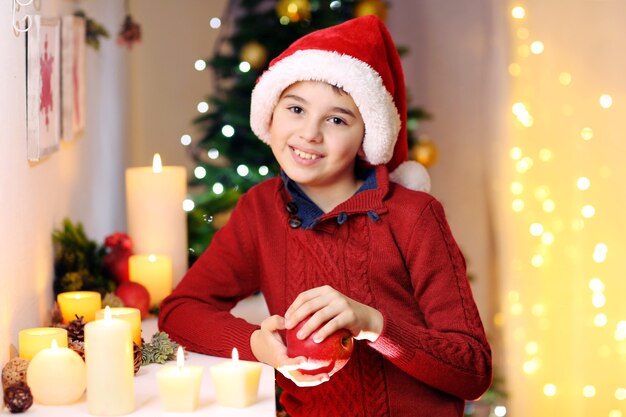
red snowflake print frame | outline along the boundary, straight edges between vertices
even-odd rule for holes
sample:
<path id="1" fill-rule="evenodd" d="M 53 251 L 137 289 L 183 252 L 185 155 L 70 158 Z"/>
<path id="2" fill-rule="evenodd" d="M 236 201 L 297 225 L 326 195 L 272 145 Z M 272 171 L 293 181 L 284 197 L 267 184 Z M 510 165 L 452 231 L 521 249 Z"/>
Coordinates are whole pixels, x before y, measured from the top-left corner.
<path id="1" fill-rule="evenodd" d="M 60 70 L 61 66 L 60 23 L 60 18 L 44 18 L 34 15 L 32 25 L 26 35 L 27 53 L 27 144 L 28 160 L 37 161 L 57 150 L 59 146 L 61 127 L 61 117 Z"/>
<path id="2" fill-rule="evenodd" d="M 61 41 L 62 47 L 61 80 L 62 124 L 61 137 L 64 141 L 77 139 L 83 134 L 85 126 L 85 44 L 86 23 L 84 18 L 72 15 L 62 17 L 62 32 Z"/>

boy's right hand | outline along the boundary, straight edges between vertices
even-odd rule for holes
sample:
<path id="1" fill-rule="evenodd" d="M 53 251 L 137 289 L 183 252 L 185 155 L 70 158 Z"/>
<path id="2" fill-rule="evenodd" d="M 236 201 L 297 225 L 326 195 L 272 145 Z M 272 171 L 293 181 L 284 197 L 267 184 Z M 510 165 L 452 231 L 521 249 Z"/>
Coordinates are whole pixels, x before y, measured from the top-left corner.
<path id="1" fill-rule="evenodd" d="M 278 331 L 285 329 L 284 318 L 276 314 L 265 319 L 261 324 L 261 328 L 253 332 L 250 339 L 251 349 L 258 361 L 268 364 L 280 372 L 287 378 L 294 382 L 298 386 L 303 387 L 307 387 L 319 385 L 329 380 L 328 374 L 306 375 L 298 371 L 299 368 L 306 367 L 306 357 L 301 357 L 291 358 L 287 356 L 287 349 Z"/>

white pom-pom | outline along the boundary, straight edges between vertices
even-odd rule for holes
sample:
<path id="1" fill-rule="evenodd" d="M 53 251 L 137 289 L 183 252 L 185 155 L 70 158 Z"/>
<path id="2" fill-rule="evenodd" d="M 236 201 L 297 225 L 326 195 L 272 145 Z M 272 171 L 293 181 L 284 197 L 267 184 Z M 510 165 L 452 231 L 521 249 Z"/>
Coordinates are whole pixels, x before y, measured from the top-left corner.
<path id="1" fill-rule="evenodd" d="M 391 182 L 392 181 L 399 184 L 409 189 L 420 191 L 429 192 L 431 186 L 430 177 L 425 167 L 416 161 L 405 161 L 396 168 L 390 175 Z"/>

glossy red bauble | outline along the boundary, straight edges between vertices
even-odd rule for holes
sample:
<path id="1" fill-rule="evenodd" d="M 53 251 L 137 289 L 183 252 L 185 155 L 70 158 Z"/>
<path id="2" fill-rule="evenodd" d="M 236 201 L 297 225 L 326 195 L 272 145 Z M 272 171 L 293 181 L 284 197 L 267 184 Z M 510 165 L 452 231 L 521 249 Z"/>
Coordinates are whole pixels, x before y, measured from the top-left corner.
<path id="1" fill-rule="evenodd" d="M 308 319 L 305 319 L 293 328 L 286 331 L 286 339 L 287 353 L 289 357 L 294 357 L 303 356 L 307 358 L 307 363 L 306 368 L 298 369 L 301 373 L 309 375 L 315 375 L 321 373 L 327 373 L 331 376 L 345 366 L 349 360 L 353 350 L 354 345 L 352 333 L 346 329 L 340 329 L 329 336 L 319 343 L 313 342 L 313 336 L 316 332 L 315 331 L 304 340 L 298 339 L 296 335 L 299 329 L 305 324 Z"/>
<path id="2" fill-rule="evenodd" d="M 127 281 L 121 283 L 115 291 L 115 295 L 121 299 L 126 307 L 138 308 L 140 310 L 141 318 L 144 319 L 149 314 L 150 306 L 150 296 L 147 290 L 143 285 L 136 282 Z"/>

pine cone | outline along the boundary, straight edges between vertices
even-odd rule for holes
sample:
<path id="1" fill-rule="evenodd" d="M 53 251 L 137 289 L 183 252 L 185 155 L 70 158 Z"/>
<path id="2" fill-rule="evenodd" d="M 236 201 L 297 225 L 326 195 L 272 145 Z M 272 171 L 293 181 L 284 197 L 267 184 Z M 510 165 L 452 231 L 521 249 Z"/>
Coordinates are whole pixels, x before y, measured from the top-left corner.
<path id="1" fill-rule="evenodd" d="M 4 390 L 4 401 L 11 413 L 21 413 L 30 408 L 33 402 L 33 396 L 27 384 L 22 382 L 12 385 Z"/>
<path id="2" fill-rule="evenodd" d="M 84 360 L 85 360 L 85 348 L 84 341 L 74 340 L 69 342 L 68 347 L 69 348 L 75 352 L 78 353 L 80 357 Z"/>
<path id="3" fill-rule="evenodd" d="M 84 342 L 84 328 L 85 324 L 83 316 L 79 317 L 75 314 L 76 320 L 70 321 L 67 327 L 68 337 L 69 341 L 77 341 Z"/>
<path id="4" fill-rule="evenodd" d="M 134 374 L 136 375 L 140 368 L 142 364 L 142 347 L 141 347 L 134 342 L 133 341 L 134 362 Z"/>
<path id="5" fill-rule="evenodd" d="M 2 372 L 2 385 L 3 389 L 20 382 L 26 382 L 27 370 L 29 361 L 23 358 L 18 357 L 14 357 L 3 367 Z"/>

